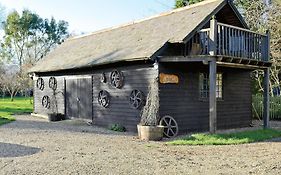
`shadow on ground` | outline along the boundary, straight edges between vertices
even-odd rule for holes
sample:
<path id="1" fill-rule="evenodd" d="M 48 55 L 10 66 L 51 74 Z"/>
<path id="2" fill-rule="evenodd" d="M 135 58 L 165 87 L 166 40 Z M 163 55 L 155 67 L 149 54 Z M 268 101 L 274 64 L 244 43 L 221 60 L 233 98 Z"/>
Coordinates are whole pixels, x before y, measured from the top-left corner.
<path id="1" fill-rule="evenodd" d="M 26 156 L 31 155 L 38 153 L 41 149 L 39 148 L 25 146 L 16 144 L 6 143 L 0 142 L 0 158 L 18 157 Z"/>

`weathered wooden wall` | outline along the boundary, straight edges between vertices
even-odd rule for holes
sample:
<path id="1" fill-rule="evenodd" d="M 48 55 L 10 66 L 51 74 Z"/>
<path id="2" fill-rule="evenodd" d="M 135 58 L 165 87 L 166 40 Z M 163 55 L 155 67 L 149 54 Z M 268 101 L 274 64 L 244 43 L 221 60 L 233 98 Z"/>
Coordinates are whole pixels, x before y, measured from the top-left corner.
<path id="1" fill-rule="evenodd" d="M 204 66 L 200 63 L 189 63 L 184 64 L 164 64 L 160 65 L 159 72 L 175 74 L 179 76 L 180 80 L 179 84 L 159 84 L 160 94 L 160 116 L 169 115 L 175 118 L 179 125 L 180 132 L 195 131 L 207 131 L 209 128 L 209 104 L 208 100 L 203 100 L 199 98 L 199 72 L 208 72 L 208 66 Z M 251 121 L 251 86 L 250 71 L 248 70 L 225 68 L 218 67 L 218 72 L 223 72 L 223 100 L 217 100 L 217 110 L 218 128 L 231 128 L 248 126 Z"/>
<path id="2" fill-rule="evenodd" d="M 50 76 L 43 76 L 44 84 L 44 88 L 43 91 L 42 91 L 36 87 L 36 82 L 39 77 L 37 77 L 33 80 L 34 84 L 34 113 L 43 114 L 47 114 L 51 113 L 56 112 L 56 103 L 57 105 L 57 112 L 63 114 L 65 113 L 65 109 L 64 94 L 65 94 L 64 89 L 65 84 L 64 81 L 64 77 L 55 77 L 57 80 L 57 88 L 54 95 L 54 91 L 49 87 L 49 80 Z M 50 100 L 50 107 L 51 108 L 47 109 L 42 106 L 42 99 L 45 95 L 49 96 Z"/>
<path id="3" fill-rule="evenodd" d="M 72 72 L 58 73 L 52 73 L 58 77 L 59 90 L 62 90 L 64 79 L 66 84 L 66 104 L 62 103 L 63 100 L 59 97 L 61 101 L 60 105 L 66 105 L 66 113 L 67 117 L 71 117 L 94 120 L 92 121 L 97 125 L 107 127 L 113 124 L 120 124 L 130 131 L 136 131 L 136 126 L 140 121 L 140 109 L 134 109 L 130 107 L 129 98 L 131 91 L 135 89 L 142 91 L 145 96 L 148 90 L 149 84 L 153 82 L 154 79 L 158 77 L 158 69 L 154 68 L 152 64 L 142 64 L 138 65 L 131 65 L 125 66 L 107 67 L 99 69 Z M 78 79 L 85 79 L 85 76 L 91 77 L 92 85 L 87 82 L 85 86 L 78 86 L 82 89 L 78 92 L 81 93 L 80 100 L 86 99 L 90 99 L 92 103 L 85 106 L 82 105 L 80 111 L 88 111 L 87 107 L 92 107 L 92 115 L 85 116 L 79 112 L 75 117 L 73 114 L 77 113 L 77 104 L 76 100 L 77 96 L 76 86 Z M 35 92 L 34 97 L 36 106 L 34 112 L 46 114 L 52 109 L 48 110 L 44 109 L 41 104 L 41 99 L 45 94 L 51 96 L 52 90 L 48 88 L 41 92 L 39 89 L 35 88 Z M 124 84 L 120 89 L 113 87 L 110 83 L 110 74 L 114 69 L 122 72 L 124 79 Z M 110 96 L 110 104 L 106 109 L 98 104 L 98 94 L 101 90 L 105 90 L 109 92 Z M 106 83 L 101 83 L 100 78 L 103 72 L 106 76 Z M 47 82 L 50 75 L 40 75 L 44 77 L 45 84 Z M 60 111 L 65 109 L 60 107 Z"/>
<path id="4" fill-rule="evenodd" d="M 125 126 L 127 130 L 132 131 L 136 131 L 136 126 L 140 121 L 140 109 L 134 109 L 130 107 L 129 101 L 129 97 L 132 90 L 137 89 L 143 92 L 145 96 L 148 92 L 148 87 L 158 75 L 158 70 L 153 68 L 152 66 L 148 67 L 147 65 L 144 66 L 140 66 L 120 67 L 116 69 L 122 72 L 124 77 L 124 83 L 123 87 L 119 89 L 112 86 L 109 79 L 110 73 L 115 69 L 106 69 L 98 71 L 93 74 L 93 116 L 95 124 L 107 127 L 108 125 L 117 123 Z M 105 90 L 109 92 L 110 96 L 110 102 L 109 107 L 105 108 L 99 105 L 98 100 L 98 94 L 100 90 Z M 106 83 L 102 83 L 100 80 L 100 77 L 103 72 L 106 76 Z"/>
<path id="5" fill-rule="evenodd" d="M 93 120 L 96 125 L 107 127 L 113 124 L 120 124 L 124 126 L 130 131 L 136 131 L 136 126 L 140 120 L 140 110 L 131 108 L 129 104 L 129 96 L 132 90 L 137 89 L 142 91 L 146 96 L 149 84 L 158 76 L 158 69 L 156 69 L 150 64 L 144 64 L 142 65 L 135 65 L 89 70 L 82 73 L 76 72 L 77 75 L 60 75 L 56 76 L 58 83 L 58 87 L 57 91 L 64 92 L 64 87 L 67 86 L 69 80 L 78 80 L 81 74 L 88 76 L 93 85 L 87 85 L 88 90 L 82 89 L 83 92 L 82 96 L 92 102 L 92 115 L 83 116 L 80 118 Z M 179 125 L 180 132 L 193 131 L 203 131 L 208 130 L 209 124 L 209 108 L 208 100 L 203 100 L 199 98 L 199 72 L 208 72 L 208 66 L 201 63 L 161 64 L 159 65 L 160 73 L 169 73 L 179 75 L 179 84 L 159 84 L 160 94 L 160 116 L 170 115 L 175 118 Z M 224 68 L 218 67 L 218 72 L 223 72 L 223 100 L 218 100 L 218 128 L 230 128 L 241 127 L 249 125 L 251 121 L 251 86 L 250 71 L 242 69 Z M 52 102 L 52 91 L 48 86 L 49 75 L 43 77 L 45 84 L 45 89 L 41 91 L 35 87 L 34 95 L 35 103 L 35 107 L 34 112 L 44 114 L 51 112 L 54 108 L 52 107 L 48 110 L 42 107 L 41 100 L 44 95 L 49 95 Z M 119 89 L 111 86 L 109 77 L 111 72 L 116 69 L 122 72 L 124 77 L 124 86 Z M 101 107 L 98 102 L 98 94 L 100 90 L 105 90 L 109 92 L 110 96 L 110 104 L 108 108 Z M 57 98 L 60 113 L 64 113 L 66 106 L 63 93 L 58 93 Z M 106 83 L 100 82 L 100 77 L 103 72 L 106 76 Z"/>

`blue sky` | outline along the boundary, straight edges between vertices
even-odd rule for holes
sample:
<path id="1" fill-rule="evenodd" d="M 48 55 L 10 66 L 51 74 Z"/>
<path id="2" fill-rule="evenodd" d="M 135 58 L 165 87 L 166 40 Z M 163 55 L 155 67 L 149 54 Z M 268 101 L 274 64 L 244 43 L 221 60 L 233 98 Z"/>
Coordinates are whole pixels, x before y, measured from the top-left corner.
<path id="1" fill-rule="evenodd" d="M 174 5 L 174 0 L 0 0 L 1 4 L 6 7 L 7 13 L 13 9 L 21 11 L 25 8 L 29 9 L 34 12 L 45 18 L 50 18 L 52 15 L 56 19 L 61 19 L 65 20 L 69 22 L 69 26 L 70 32 L 76 31 L 74 33 L 87 32 L 91 32 L 116 25 L 151 16 L 172 9 Z"/>

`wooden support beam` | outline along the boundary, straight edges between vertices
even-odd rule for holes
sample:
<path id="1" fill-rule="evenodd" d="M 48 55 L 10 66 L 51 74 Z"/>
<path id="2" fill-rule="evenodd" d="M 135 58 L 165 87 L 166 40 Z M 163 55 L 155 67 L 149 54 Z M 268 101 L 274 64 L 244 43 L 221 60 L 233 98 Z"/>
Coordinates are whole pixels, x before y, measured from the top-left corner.
<path id="1" fill-rule="evenodd" d="M 246 64 L 248 64 L 248 66 L 251 62 L 251 60 L 246 60 Z"/>
<path id="2" fill-rule="evenodd" d="M 263 69 L 268 67 L 266 66 L 250 65 L 243 64 L 233 63 L 221 62 L 217 62 L 218 65 L 224 67 L 240 68 L 247 69 L 253 69 L 251 70 L 259 69 Z"/>
<path id="3" fill-rule="evenodd" d="M 265 69 L 264 70 L 264 79 L 263 84 L 264 92 L 263 97 L 264 95 L 263 104 L 264 109 L 263 114 L 264 128 L 269 128 L 269 112 L 270 108 L 269 97 L 269 89 L 270 73 L 270 69 L 269 67 Z M 265 61 L 269 61 L 270 59 L 270 35 L 269 31 L 267 31 L 267 35 L 266 46 L 265 45 L 266 49 Z"/>
<path id="4" fill-rule="evenodd" d="M 209 88 L 209 129 L 210 133 L 215 133 L 217 129 L 217 113 L 216 96 L 216 82 L 217 66 L 216 61 L 210 61 L 209 64 L 209 83 L 210 81 Z"/>
<path id="5" fill-rule="evenodd" d="M 269 102 L 269 82 L 270 68 L 266 68 L 264 71 L 264 79 L 263 84 L 264 92 L 263 97 L 264 95 L 263 104 L 264 109 L 263 113 L 263 115 L 264 129 L 269 128 L 269 107 L 270 109 Z"/>
<path id="6" fill-rule="evenodd" d="M 223 57 L 218 57 L 217 60 L 218 61 L 222 62 L 223 61 Z"/>
<path id="7" fill-rule="evenodd" d="M 258 64 L 256 65 L 265 66 L 265 62 L 258 62 Z"/>
<path id="8" fill-rule="evenodd" d="M 187 57 L 181 56 L 162 56 L 164 57 L 159 56 L 159 58 L 158 56 L 159 62 L 204 62 L 202 61 L 208 62 L 216 59 L 215 57 L 209 56 L 185 56 Z"/>
<path id="9" fill-rule="evenodd" d="M 269 30 L 267 30 L 266 35 L 266 40 L 264 48 L 265 46 L 265 60 L 263 61 L 270 61 L 270 36 L 271 38 Z"/>
<path id="10" fill-rule="evenodd" d="M 227 63 L 228 62 L 232 63 L 233 62 L 233 58 L 231 57 L 227 59 Z"/>
<path id="11" fill-rule="evenodd" d="M 242 62 L 242 58 L 241 60 L 240 58 L 235 61 L 240 64 Z"/>
<path id="12" fill-rule="evenodd" d="M 214 15 L 211 21 L 210 19 L 210 48 L 209 55 L 214 56 L 217 54 L 217 36 L 218 32 L 217 21 L 215 18 L 215 17 Z"/>

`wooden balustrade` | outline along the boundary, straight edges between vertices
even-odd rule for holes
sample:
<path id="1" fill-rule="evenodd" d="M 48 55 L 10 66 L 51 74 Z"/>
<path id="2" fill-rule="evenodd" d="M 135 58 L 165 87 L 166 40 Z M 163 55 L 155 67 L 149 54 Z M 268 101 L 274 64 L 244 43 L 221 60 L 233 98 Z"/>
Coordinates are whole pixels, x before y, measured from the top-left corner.
<path id="1" fill-rule="evenodd" d="M 211 27 L 207 29 L 204 29 L 200 31 L 187 43 L 187 47 L 190 55 L 209 55 L 228 56 L 232 57 L 248 59 L 260 61 L 269 61 L 269 34 L 265 35 L 254 32 L 246 29 L 233 26 L 217 22 L 213 19 L 211 22 Z"/>

